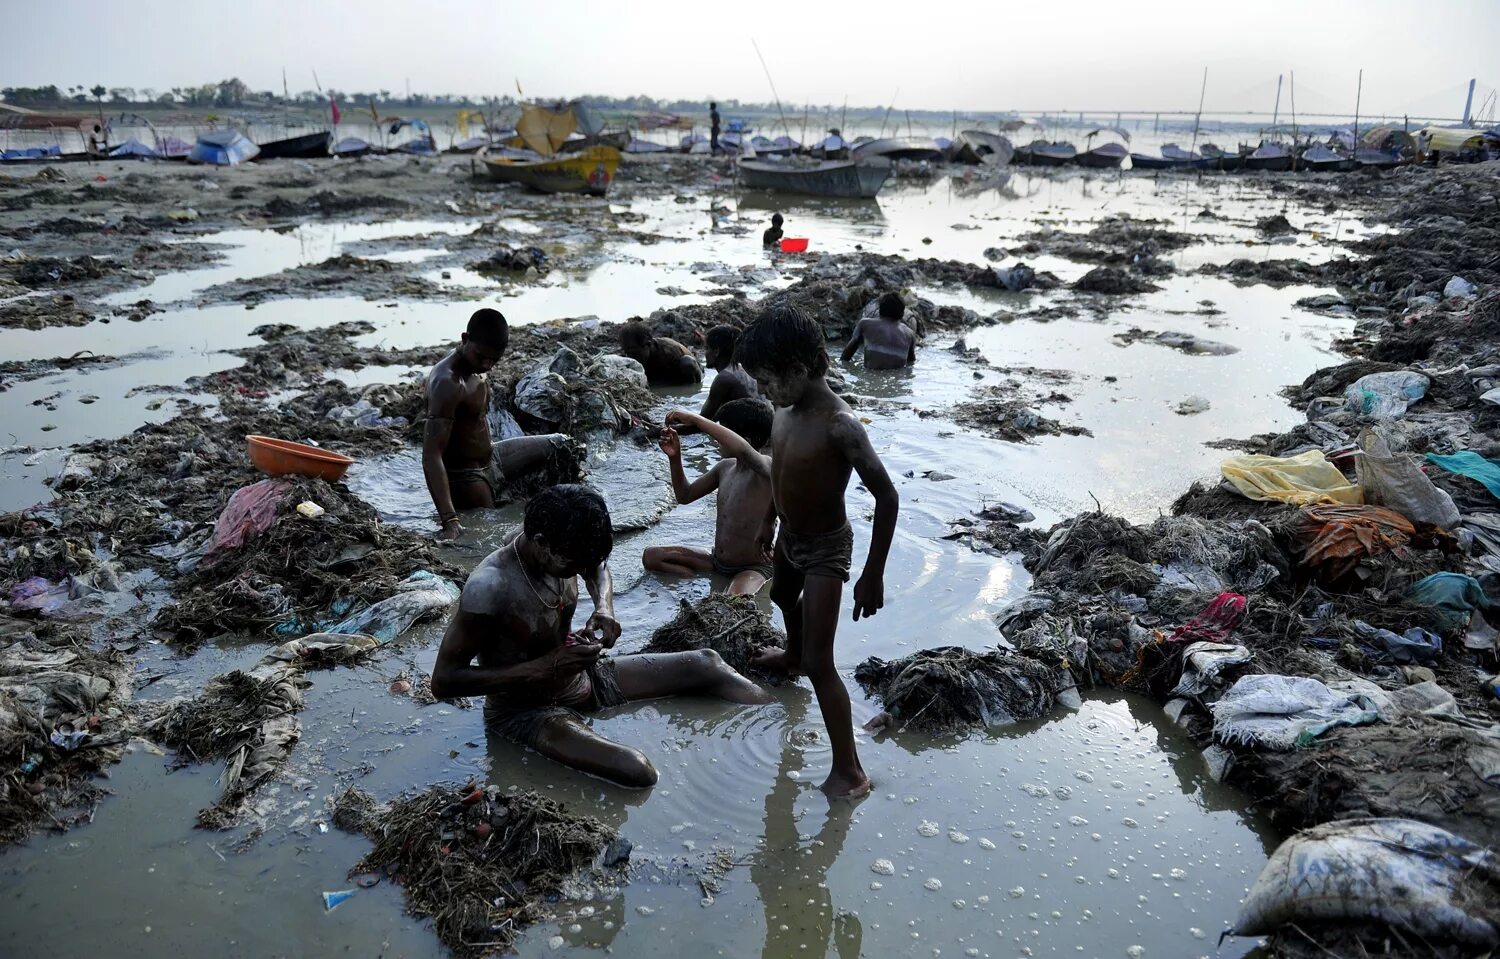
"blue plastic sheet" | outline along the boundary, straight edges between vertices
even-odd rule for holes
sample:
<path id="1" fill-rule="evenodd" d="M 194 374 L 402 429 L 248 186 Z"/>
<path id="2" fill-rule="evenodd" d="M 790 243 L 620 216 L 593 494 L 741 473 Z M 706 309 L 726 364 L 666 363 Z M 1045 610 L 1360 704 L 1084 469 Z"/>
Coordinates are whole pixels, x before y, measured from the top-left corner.
<path id="1" fill-rule="evenodd" d="M 1468 477 L 1484 485 L 1491 494 L 1500 500 L 1500 465 L 1486 459 L 1473 451 L 1462 451 L 1449 455 L 1427 454 L 1426 460 L 1452 473 Z"/>
<path id="2" fill-rule="evenodd" d="M 1412 585 L 1409 591 L 1410 598 L 1421 604 L 1436 607 L 1441 611 L 1449 628 L 1456 629 L 1466 625 L 1475 609 L 1486 610 L 1492 605 L 1476 578 L 1453 572 L 1441 572 L 1429 576 Z"/>

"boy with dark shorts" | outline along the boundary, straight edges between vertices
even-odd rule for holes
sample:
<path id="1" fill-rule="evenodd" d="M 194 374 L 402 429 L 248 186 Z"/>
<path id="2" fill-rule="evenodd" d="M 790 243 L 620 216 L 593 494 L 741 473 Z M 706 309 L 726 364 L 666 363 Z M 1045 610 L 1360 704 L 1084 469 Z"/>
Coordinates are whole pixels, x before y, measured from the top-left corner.
<path id="1" fill-rule="evenodd" d="M 593 732 L 583 715 L 630 701 L 673 695 L 712 696 L 742 705 L 769 702 L 769 695 L 724 663 L 713 650 L 604 657 L 622 633 L 614 616 L 612 584 L 605 562 L 612 548 L 611 520 L 602 496 L 587 486 L 566 484 L 548 488 L 528 501 L 522 529 L 476 567 L 465 584 L 457 610 L 447 627 L 432 674 L 431 690 L 439 698 L 485 695 L 485 725 L 492 734 L 530 748 L 563 764 L 627 787 L 646 788 L 658 781 L 655 767 L 642 753 Z M 581 575 L 596 608 L 580 631 L 571 630 Z"/>
<path id="2" fill-rule="evenodd" d="M 690 546 L 652 546 L 642 553 L 645 568 L 654 572 L 689 576 L 712 572 L 728 578 L 728 595 L 754 595 L 772 578 L 771 549 L 776 522 L 769 477 L 754 465 L 747 465 L 741 458 L 758 452 L 769 441 L 774 413 L 768 402 L 758 399 L 738 399 L 722 406 L 718 422 L 679 410 L 668 414 L 660 445 L 669 458 L 674 491 L 678 502 L 686 505 L 718 490 L 715 539 L 712 553 Z M 706 473 L 689 483 L 683 470 L 677 426 L 690 427 L 695 431 L 707 433 L 720 446 L 721 460 Z"/>
<path id="3" fill-rule="evenodd" d="M 869 793 L 871 785 L 857 754 L 848 693 L 835 666 L 833 646 L 843 586 L 850 574 L 853 538 L 844 499 L 851 473 L 856 473 L 876 500 L 872 536 L 864 569 L 854 587 L 853 619 L 874 615 L 883 605 L 883 575 L 899 509 L 898 495 L 857 417 L 827 385 L 828 358 L 821 329 L 803 310 L 777 305 L 765 311 L 741 333 L 736 355 L 778 410 L 773 424 L 770 459 L 749 450 L 736 450 L 736 457 L 769 475 L 780 526 L 773 554 L 774 574 L 771 598 L 783 612 L 788 639 L 786 652 L 769 653 L 761 659 L 764 666 L 808 675 L 816 693 L 833 752 L 832 769 L 822 788 L 832 798 L 855 798 Z"/>

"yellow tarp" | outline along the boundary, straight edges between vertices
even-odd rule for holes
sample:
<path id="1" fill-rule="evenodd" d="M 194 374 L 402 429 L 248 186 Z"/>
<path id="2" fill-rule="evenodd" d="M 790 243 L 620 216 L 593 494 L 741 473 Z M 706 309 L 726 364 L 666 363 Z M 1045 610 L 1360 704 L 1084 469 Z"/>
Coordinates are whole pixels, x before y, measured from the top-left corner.
<path id="1" fill-rule="evenodd" d="M 1475 129 L 1435 127 L 1425 127 L 1418 132 L 1417 139 L 1420 144 L 1424 135 L 1429 138 L 1426 145 L 1429 151 L 1458 152 L 1467 149 L 1475 149 L 1481 145 L 1483 131 Z"/>
<path id="2" fill-rule="evenodd" d="M 564 110 L 554 110 L 534 104 L 527 104 L 522 107 L 522 115 L 516 126 L 517 132 L 528 148 L 543 156 L 552 156 L 577 128 L 577 119 L 571 105 Z"/>
<path id="3" fill-rule="evenodd" d="M 1251 455 L 1231 457 L 1221 464 L 1221 473 L 1241 494 L 1252 500 L 1263 501 L 1271 500 L 1302 506 L 1324 503 L 1363 504 L 1363 491 L 1360 486 L 1351 484 L 1338 469 L 1317 449 L 1294 456 L 1282 457 Z"/>

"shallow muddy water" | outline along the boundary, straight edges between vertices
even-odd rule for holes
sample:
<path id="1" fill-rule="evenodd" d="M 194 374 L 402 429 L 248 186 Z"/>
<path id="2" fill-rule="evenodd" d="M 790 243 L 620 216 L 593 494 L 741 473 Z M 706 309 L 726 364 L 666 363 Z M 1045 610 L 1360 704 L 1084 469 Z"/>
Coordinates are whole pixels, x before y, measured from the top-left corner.
<path id="1" fill-rule="evenodd" d="M 618 827 L 635 845 L 636 879 L 614 899 L 559 904 L 560 921 L 540 924 L 521 941 L 521 955 L 551 955 L 558 935 L 567 952 L 643 956 L 1122 956 L 1135 944 L 1148 956 L 1247 955 L 1253 942 L 1213 947 L 1275 840 L 1236 793 L 1212 782 L 1196 749 L 1144 698 L 1087 692 L 1082 710 L 955 740 L 907 734 L 859 741 L 876 792 L 863 803 L 831 807 L 816 789 L 829 763 L 822 725 L 807 687 L 778 690 L 775 703 L 746 710 L 697 701 L 659 701 L 618 708 L 596 720 L 601 732 L 646 751 L 663 774 L 655 790 L 629 794 L 485 737 L 478 709 L 417 705 L 386 690 L 397 672 L 430 670 L 441 627 L 419 627 L 367 667 L 315 673 L 292 762 L 260 795 L 266 820 L 259 839 L 192 829 L 193 814 L 216 794 L 215 766 L 167 772 L 165 759 L 142 749 L 117 766 L 95 823 L 61 836 L 39 836 L 0 857 L 0 953 L 441 956 L 430 929 L 402 914 L 400 891 L 381 884 L 326 912 L 319 893 L 343 889 L 367 842 L 328 828 L 327 798 L 352 782 L 383 799 L 434 782 L 469 779 L 537 789 Z M 903 503 L 886 579 L 887 607 L 874 619 L 840 622 L 837 661 L 846 675 L 868 655 L 892 658 L 934 645 L 992 646 L 999 638 L 990 617 L 1029 582 L 1019 564 L 945 539 L 949 522 L 999 498 L 1032 508 L 1042 527 L 1093 502 L 1135 520 L 1151 517 L 1224 455 L 1202 443 L 1288 425 L 1294 418 L 1277 391 L 1331 360 L 1327 343 L 1351 324 L 1293 308 L 1312 288 L 1243 287 L 1183 272 L 1234 257 L 1327 257 L 1326 239 L 1303 233 L 1293 245 L 1249 245 L 1255 219 L 1275 212 L 1332 230 L 1364 229 L 1276 201 L 1251 183 L 1226 179 L 1014 175 L 1003 188 L 966 195 L 953 182 L 902 183 L 875 204 L 782 201 L 790 235 L 810 235 L 816 250 L 885 252 L 983 262 L 983 252 L 1045 225 L 1082 232 L 1109 213 L 1156 217 L 1206 239 L 1168 257 L 1179 269 L 1155 294 L 1113 300 L 1106 315 L 985 326 L 964 337 L 992 366 L 949 352 L 953 336 L 928 341 L 913 373 L 845 373 Z M 239 363 L 219 351 L 249 344 L 256 325 L 372 321 L 365 345 L 420 346 L 454 337 L 473 303 L 386 303 L 331 298 L 192 308 L 76 329 L 0 330 L 0 352 L 25 360 L 90 349 L 122 358 L 115 368 L 49 375 L 0 393 L 10 443 L 46 451 L 172 416 L 183 379 Z M 517 324 L 591 315 L 607 321 L 705 297 L 725 272 L 780 269 L 757 243 L 772 202 L 725 192 L 636 203 L 640 230 L 684 241 L 613 240 L 601 264 L 527 285 L 477 287 Z M 397 222 L 204 237 L 236 248 L 209 270 L 159 277 L 150 295 L 160 302 L 188 298 L 208 285 L 326 259 L 352 243 L 461 228 L 452 223 Z M 675 509 L 656 527 L 618 537 L 613 558 L 626 653 L 710 584 L 644 576 L 638 558 L 645 545 L 712 540 L 712 502 Z M 941 413 L 1019 366 L 1065 371 L 1068 401 L 1040 409 L 1094 433 L 1015 446 L 958 426 Z M 137 652 L 145 700 L 195 693 L 210 676 L 257 660 L 264 645 L 207 646 L 186 660 L 150 643 Z M 392 521 L 428 530 L 432 515 L 414 454 L 358 465 L 349 485 Z M 0 509 L 40 501 L 60 455 L 30 452 L 0 459 Z M 450 557 L 471 567 L 516 524 L 517 509 L 474 517 Z M 1228 355 L 1197 355 L 1116 337 L 1132 327 L 1189 333 L 1238 347 Z M 986 315 L 1046 301 L 1046 296 L 919 290 Z M 694 873 L 717 848 L 731 849 L 736 864 L 708 903 Z M 859 564 L 869 541 L 870 496 L 853 484 L 848 495 Z M 595 478 L 612 496 L 636 476 L 606 461 Z M 348 375 L 351 384 L 397 380 L 414 370 L 388 366 Z M 1071 281 L 1090 266 L 1043 257 L 1030 263 Z M 708 468 L 714 456 L 701 439 L 687 443 L 689 472 Z M 1183 417 L 1173 407 L 1193 394 L 1210 400 L 1208 411 Z M 793 279 L 768 272 L 747 290 L 754 296 Z M 857 722 L 878 710 L 852 689 Z M 670 399 L 697 408 L 705 391 Z M 877 858 L 893 862 L 893 875 L 871 871 Z M 177 383 L 178 393 L 132 392 Z M 1196 218 L 1208 206 L 1225 219 Z"/>

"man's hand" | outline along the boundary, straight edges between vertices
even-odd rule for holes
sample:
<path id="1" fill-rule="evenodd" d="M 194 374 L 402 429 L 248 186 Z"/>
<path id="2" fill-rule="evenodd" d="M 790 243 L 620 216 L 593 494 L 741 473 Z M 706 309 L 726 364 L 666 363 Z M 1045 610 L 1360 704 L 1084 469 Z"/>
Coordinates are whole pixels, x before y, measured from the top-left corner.
<path id="1" fill-rule="evenodd" d="M 853 591 L 854 602 L 853 607 L 853 619 L 857 622 L 862 616 L 873 617 L 883 606 L 884 597 L 883 576 L 865 572 L 857 581 Z"/>
<path id="2" fill-rule="evenodd" d="M 660 448 L 670 458 L 678 458 L 681 453 L 681 443 L 679 434 L 669 426 L 663 429 L 659 441 Z"/>
<path id="3" fill-rule="evenodd" d="M 684 411 L 674 410 L 668 413 L 664 421 L 667 428 L 686 425 L 691 425 L 690 415 Z"/>
<path id="4" fill-rule="evenodd" d="M 603 649 L 601 645 L 593 643 L 579 643 L 560 647 L 546 657 L 550 670 L 557 675 L 570 675 L 582 672 L 597 661 Z"/>
<path id="5" fill-rule="evenodd" d="M 587 621 L 582 632 L 590 637 L 599 639 L 603 648 L 613 648 L 622 631 L 620 624 L 613 616 L 595 610 Z"/>
<path id="6" fill-rule="evenodd" d="M 451 541 L 457 539 L 464 531 L 462 526 L 457 518 L 452 518 L 444 523 L 441 530 L 437 535 L 438 539 L 444 541 Z"/>

